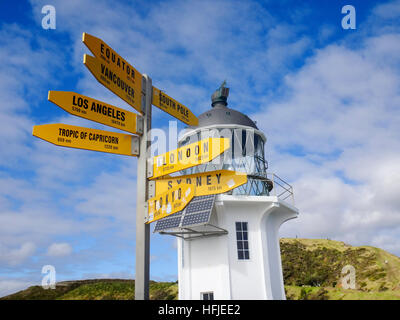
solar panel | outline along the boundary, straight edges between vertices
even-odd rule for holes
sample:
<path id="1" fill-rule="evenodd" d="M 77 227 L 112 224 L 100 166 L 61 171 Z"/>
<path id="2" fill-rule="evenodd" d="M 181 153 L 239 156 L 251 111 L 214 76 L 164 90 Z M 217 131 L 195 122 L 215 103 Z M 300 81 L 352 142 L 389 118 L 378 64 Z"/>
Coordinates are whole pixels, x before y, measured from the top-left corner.
<path id="1" fill-rule="evenodd" d="M 154 232 L 157 232 L 169 229 L 180 227 L 186 227 L 205 224 L 208 223 L 214 203 L 216 195 L 209 195 L 203 196 L 194 197 L 187 206 L 184 210 L 178 212 L 164 218 L 157 220 L 155 227 Z"/>
<path id="2" fill-rule="evenodd" d="M 156 221 L 156 225 L 154 231 L 154 232 L 158 232 L 164 230 L 178 227 L 180 224 L 182 216 L 182 212 L 179 216 L 171 217 L 173 218 L 167 217 L 163 218 Z"/>
<path id="3" fill-rule="evenodd" d="M 216 195 L 210 195 L 208 196 L 204 196 L 193 198 L 189 204 L 184 212 L 181 224 L 182 227 L 186 227 L 191 226 L 205 224 L 209 222 L 210 217 Z"/>
<path id="4" fill-rule="evenodd" d="M 185 213 L 188 214 L 189 214 L 202 211 L 211 209 L 213 204 L 213 200 L 209 200 L 205 201 L 199 201 L 190 206 L 189 205 Z"/>
<path id="5" fill-rule="evenodd" d="M 183 211 L 184 210 L 180 211 L 166 217 L 166 219 L 169 218 L 178 217 L 176 216 L 181 216 L 183 212 Z"/>
<path id="6" fill-rule="evenodd" d="M 199 213 L 185 216 L 183 219 L 182 226 L 191 226 L 200 224 L 208 222 L 209 218 L 209 212 L 206 211 L 206 212 Z"/>

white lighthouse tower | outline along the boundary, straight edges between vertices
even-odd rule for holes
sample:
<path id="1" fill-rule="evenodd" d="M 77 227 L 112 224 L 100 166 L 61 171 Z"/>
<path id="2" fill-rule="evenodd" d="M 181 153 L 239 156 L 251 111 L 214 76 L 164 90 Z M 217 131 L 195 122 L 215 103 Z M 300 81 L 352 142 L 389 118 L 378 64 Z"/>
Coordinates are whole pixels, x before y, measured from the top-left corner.
<path id="1" fill-rule="evenodd" d="M 209 196 L 195 197 L 183 211 L 158 221 L 155 227 L 155 232 L 178 236 L 178 271 L 179 299 L 189 300 L 252 299 L 285 299 L 278 232 L 281 225 L 286 221 L 297 217 L 299 211 L 294 207 L 292 187 L 274 174 L 267 171 L 268 166 L 264 156 L 265 135 L 259 130 L 254 122 L 242 113 L 227 107 L 227 98 L 230 90 L 223 85 L 212 96 L 212 109 L 200 115 L 198 127 L 191 127 L 179 141 L 180 146 L 199 140 L 207 133 L 211 136 L 217 136 L 231 139 L 230 153 L 226 153 L 220 160 L 188 169 L 183 173 L 188 174 L 226 169 L 244 172 L 248 175 L 248 183 L 227 193 Z"/>

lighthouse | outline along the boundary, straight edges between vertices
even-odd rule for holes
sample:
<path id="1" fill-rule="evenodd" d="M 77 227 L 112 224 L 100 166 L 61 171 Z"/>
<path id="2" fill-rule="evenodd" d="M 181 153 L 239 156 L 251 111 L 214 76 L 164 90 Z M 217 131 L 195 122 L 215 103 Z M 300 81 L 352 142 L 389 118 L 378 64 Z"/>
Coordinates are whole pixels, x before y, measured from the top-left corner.
<path id="1" fill-rule="evenodd" d="M 212 108 L 199 116 L 198 126 L 188 128 L 179 141 L 179 147 L 206 137 L 221 137 L 230 139 L 230 149 L 213 161 L 184 170 L 185 175 L 226 169 L 247 174 L 247 183 L 223 194 L 194 197 L 184 210 L 157 221 L 154 232 L 177 237 L 179 299 L 184 300 L 279 299 L 285 299 L 279 240 L 279 228 L 285 222 L 298 216 L 298 209 L 294 206 L 293 188 L 275 173 L 270 172 L 264 153 L 266 138 L 265 134 L 259 130 L 255 122 L 243 113 L 227 107 L 229 91 L 224 82 L 211 96 Z"/>

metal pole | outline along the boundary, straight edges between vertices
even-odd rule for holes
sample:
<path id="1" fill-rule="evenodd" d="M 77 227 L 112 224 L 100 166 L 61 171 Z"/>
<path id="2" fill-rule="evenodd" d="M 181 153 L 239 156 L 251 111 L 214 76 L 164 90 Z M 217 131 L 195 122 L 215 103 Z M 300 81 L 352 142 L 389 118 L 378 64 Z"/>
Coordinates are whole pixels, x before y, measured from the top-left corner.
<path id="1" fill-rule="evenodd" d="M 143 75 L 144 81 L 143 80 L 145 96 L 144 113 L 144 121 L 143 134 L 140 140 L 140 154 L 137 161 L 137 189 L 136 212 L 136 259 L 135 292 L 135 300 L 149 300 L 149 282 L 150 260 L 150 224 L 144 223 L 147 216 L 148 183 L 147 176 L 147 159 L 149 156 L 151 141 L 150 133 L 151 127 L 152 79 L 145 74 Z"/>

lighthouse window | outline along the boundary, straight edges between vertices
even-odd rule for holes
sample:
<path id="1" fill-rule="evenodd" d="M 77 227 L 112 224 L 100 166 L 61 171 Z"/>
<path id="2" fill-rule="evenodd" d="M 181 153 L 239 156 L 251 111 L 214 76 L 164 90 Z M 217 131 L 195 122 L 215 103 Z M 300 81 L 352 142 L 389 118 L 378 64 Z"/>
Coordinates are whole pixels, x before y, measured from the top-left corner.
<path id="1" fill-rule="evenodd" d="M 238 255 L 238 259 L 241 260 L 247 260 L 249 259 L 249 255 L 248 234 L 248 223 L 246 222 L 237 222 L 235 223 L 236 229 L 237 249 Z"/>
<path id="2" fill-rule="evenodd" d="M 213 292 L 202 292 L 201 295 L 201 299 L 204 300 L 214 300 L 214 297 Z"/>

